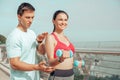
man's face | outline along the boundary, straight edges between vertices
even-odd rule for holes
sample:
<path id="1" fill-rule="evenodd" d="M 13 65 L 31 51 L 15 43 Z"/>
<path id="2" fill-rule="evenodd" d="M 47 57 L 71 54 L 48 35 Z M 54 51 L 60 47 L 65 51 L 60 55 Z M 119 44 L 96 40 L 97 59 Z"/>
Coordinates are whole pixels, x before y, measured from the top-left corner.
<path id="1" fill-rule="evenodd" d="M 24 29 L 28 29 L 32 23 L 34 16 L 34 11 L 24 11 L 23 15 L 22 16 L 18 15 L 19 23 L 22 27 Z"/>

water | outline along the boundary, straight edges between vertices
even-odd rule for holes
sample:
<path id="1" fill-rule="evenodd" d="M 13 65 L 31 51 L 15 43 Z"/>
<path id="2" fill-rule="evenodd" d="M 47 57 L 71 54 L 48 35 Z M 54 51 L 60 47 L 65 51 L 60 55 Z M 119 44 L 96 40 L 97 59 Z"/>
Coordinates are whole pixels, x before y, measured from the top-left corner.
<path id="1" fill-rule="evenodd" d="M 73 43 L 75 46 L 75 48 L 93 48 L 106 49 L 118 49 L 119 51 L 120 47 L 120 41 L 90 41 L 86 42 L 82 41 L 83 42 L 73 42 Z"/>

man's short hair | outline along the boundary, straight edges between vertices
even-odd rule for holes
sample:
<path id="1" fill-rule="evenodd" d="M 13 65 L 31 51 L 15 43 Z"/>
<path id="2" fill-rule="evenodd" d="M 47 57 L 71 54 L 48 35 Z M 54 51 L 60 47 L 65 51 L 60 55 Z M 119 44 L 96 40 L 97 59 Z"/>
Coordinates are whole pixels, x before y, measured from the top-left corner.
<path id="1" fill-rule="evenodd" d="M 24 11 L 35 11 L 35 9 L 31 4 L 27 3 L 23 2 L 25 3 L 23 3 L 18 7 L 17 14 L 21 16 L 23 15 Z"/>

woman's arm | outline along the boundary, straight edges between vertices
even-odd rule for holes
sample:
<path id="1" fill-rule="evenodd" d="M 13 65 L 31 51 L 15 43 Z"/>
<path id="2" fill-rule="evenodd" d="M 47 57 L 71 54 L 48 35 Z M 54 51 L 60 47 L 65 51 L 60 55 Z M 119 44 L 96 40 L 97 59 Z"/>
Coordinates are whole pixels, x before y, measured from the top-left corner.
<path id="1" fill-rule="evenodd" d="M 58 63 L 58 58 L 54 58 L 54 50 L 56 43 L 55 45 L 55 40 L 53 36 L 52 35 L 48 35 L 46 38 L 45 43 L 45 48 L 47 55 L 49 63 L 51 66 L 54 66 L 60 63 L 59 61 Z"/>

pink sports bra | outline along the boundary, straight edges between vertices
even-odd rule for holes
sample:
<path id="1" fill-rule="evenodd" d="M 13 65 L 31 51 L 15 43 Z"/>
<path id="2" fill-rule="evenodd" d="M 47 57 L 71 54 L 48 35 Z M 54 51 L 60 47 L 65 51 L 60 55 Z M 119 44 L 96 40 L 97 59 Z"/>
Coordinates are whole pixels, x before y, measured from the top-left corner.
<path id="1" fill-rule="evenodd" d="M 58 49 L 71 50 L 72 50 L 74 54 L 75 52 L 75 51 L 74 47 L 72 43 L 68 44 L 70 45 L 68 46 L 60 41 L 59 40 L 55 34 L 53 32 L 52 34 L 56 40 L 57 42 L 57 43 L 54 49 L 54 58 L 56 58 L 57 57 L 56 52 Z"/>

